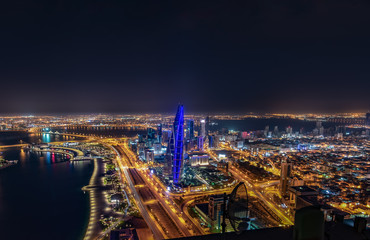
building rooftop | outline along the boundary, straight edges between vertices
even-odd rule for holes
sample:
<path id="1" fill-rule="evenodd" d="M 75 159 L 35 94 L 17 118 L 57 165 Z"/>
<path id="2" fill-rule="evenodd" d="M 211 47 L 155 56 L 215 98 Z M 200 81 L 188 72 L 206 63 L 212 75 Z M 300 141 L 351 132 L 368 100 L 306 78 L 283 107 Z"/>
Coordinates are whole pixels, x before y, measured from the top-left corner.
<path id="1" fill-rule="evenodd" d="M 177 238 L 177 240 L 227 240 L 231 239 L 236 240 L 293 240 L 293 227 L 288 228 L 271 228 L 251 230 L 244 232 L 239 234 L 235 232 L 230 232 L 222 234 L 212 234 L 199 236 L 195 236 L 182 238 Z M 330 239 L 331 240 L 359 240 L 370 239 L 370 230 L 367 230 L 361 233 L 357 232 L 354 228 L 342 223 L 330 222 L 325 224 L 324 240 Z"/>
<path id="2" fill-rule="evenodd" d="M 302 195 L 309 194 L 318 194 L 316 190 L 307 186 L 291 186 L 290 189 L 297 193 L 304 194 Z"/>
<path id="3" fill-rule="evenodd" d="M 292 239 L 293 233 L 293 229 L 291 228 L 267 228 L 265 229 L 261 229 L 246 231 L 242 233 L 238 234 L 234 232 L 230 232 L 222 234 L 212 234 L 199 236 L 195 236 L 182 238 L 178 238 L 177 240 L 182 240 L 180 239 L 187 240 L 227 240 L 231 239 L 236 240 L 247 240 L 245 239 L 252 240 L 261 240 L 265 239 L 272 240 L 287 240 Z"/>

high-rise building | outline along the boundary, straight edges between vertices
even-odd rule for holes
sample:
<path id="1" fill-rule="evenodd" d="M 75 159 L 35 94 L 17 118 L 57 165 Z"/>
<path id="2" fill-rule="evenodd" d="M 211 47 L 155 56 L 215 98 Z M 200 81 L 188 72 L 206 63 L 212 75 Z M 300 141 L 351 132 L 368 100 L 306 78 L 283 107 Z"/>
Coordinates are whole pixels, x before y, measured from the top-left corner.
<path id="1" fill-rule="evenodd" d="M 158 155 L 162 153 L 162 144 L 158 142 L 156 143 L 154 143 L 153 146 L 154 154 Z"/>
<path id="2" fill-rule="evenodd" d="M 289 125 L 286 129 L 286 134 L 290 136 L 292 135 L 293 131 L 292 127 L 290 126 Z"/>
<path id="3" fill-rule="evenodd" d="M 148 128 L 147 131 L 147 135 L 146 144 L 148 148 L 151 148 L 156 139 L 156 130 L 152 128 Z"/>
<path id="4" fill-rule="evenodd" d="M 162 130 L 162 143 L 168 143 L 170 139 L 171 133 L 172 132 L 168 130 L 164 130 L 163 132 Z"/>
<path id="5" fill-rule="evenodd" d="M 162 124 L 158 124 L 157 129 L 157 142 L 161 143 L 162 141 Z"/>
<path id="6" fill-rule="evenodd" d="M 167 149 L 166 158 L 166 164 L 165 168 L 171 166 L 171 175 L 172 179 L 175 184 L 179 183 L 182 172 L 183 164 L 183 155 L 184 121 L 184 109 L 183 105 L 179 105 L 177 111 L 175 119 L 173 124 L 173 128 Z"/>
<path id="7" fill-rule="evenodd" d="M 275 126 L 274 129 L 273 133 L 274 137 L 278 137 L 279 135 L 279 131 L 278 126 Z"/>
<path id="8" fill-rule="evenodd" d="M 145 159 L 147 163 L 152 163 L 150 164 L 154 163 L 154 151 L 152 150 L 146 149 L 145 152 Z"/>
<path id="9" fill-rule="evenodd" d="M 268 135 L 269 130 L 269 126 L 266 126 L 264 132 L 264 136 L 267 137 Z"/>
<path id="10" fill-rule="evenodd" d="M 210 123 L 210 119 L 208 115 L 205 120 L 206 121 L 205 124 L 205 131 L 207 137 L 209 134 Z"/>
<path id="11" fill-rule="evenodd" d="M 213 223 L 212 225 L 217 229 L 220 229 L 221 227 L 222 217 L 223 213 L 224 195 L 220 194 L 218 195 L 211 195 L 209 198 L 208 210 L 208 214 Z"/>
<path id="12" fill-rule="evenodd" d="M 320 127 L 319 130 L 319 135 L 323 136 L 324 134 L 324 127 Z"/>
<path id="13" fill-rule="evenodd" d="M 194 120 L 190 119 L 188 120 L 187 121 L 187 139 L 193 139 L 194 137 Z"/>
<path id="14" fill-rule="evenodd" d="M 218 148 L 219 144 L 219 136 L 215 135 L 209 135 L 208 138 L 208 144 L 209 148 Z"/>
<path id="15" fill-rule="evenodd" d="M 198 144 L 197 142 L 198 149 L 199 151 L 203 151 L 204 147 L 204 138 L 202 136 L 198 136 L 197 138 Z"/>
<path id="16" fill-rule="evenodd" d="M 291 175 L 292 167 L 292 163 L 286 161 L 282 161 L 281 166 L 280 184 L 280 189 L 282 196 L 287 196 L 288 194 L 288 189 Z"/>
<path id="17" fill-rule="evenodd" d="M 145 157 L 145 141 L 141 140 L 140 140 L 139 141 L 137 144 L 137 153 L 140 159 L 144 159 Z M 139 135 L 139 139 L 141 138 L 140 137 Z"/>
<path id="18" fill-rule="evenodd" d="M 163 169 L 163 173 L 165 177 L 171 178 L 172 166 L 173 158 L 174 146 L 173 139 L 174 138 L 170 137 L 168 143 L 165 157 L 165 161 Z"/>
<path id="19" fill-rule="evenodd" d="M 204 138 L 205 138 L 206 134 L 206 121 L 205 119 L 201 119 L 200 122 L 200 129 L 201 127 L 200 132 L 200 136 Z"/>
<path id="20" fill-rule="evenodd" d="M 148 128 L 147 131 L 147 138 L 151 140 L 154 140 L 155 138 L 156 133 L 155 129 L 151 128 Z"/>
<path id="21" fill-rule="evenodd" d="M 366 125 L 369 126 L 370 126 L 370 113 L 366 113 Z"/>

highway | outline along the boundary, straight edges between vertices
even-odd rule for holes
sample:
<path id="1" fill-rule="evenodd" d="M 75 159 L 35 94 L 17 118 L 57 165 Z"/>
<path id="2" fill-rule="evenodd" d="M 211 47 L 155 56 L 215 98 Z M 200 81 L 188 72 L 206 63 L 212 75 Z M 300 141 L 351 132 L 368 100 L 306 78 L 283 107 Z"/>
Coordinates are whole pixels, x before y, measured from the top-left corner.
<path id="1" fill-rule="evenodd" d="M 130 159 L 127 155 L 131 154 L 125 146 L 119 145 L 114 147 L 121 158 L 119 166 L 123 171 L 128 181 L 134 195 L 136 202 L 138 202 L 139 208 L 143 216 L 147 216 L 145 220 L 151 222 L 147 224 L 151 228 L 156 239 L 171 238 L 175 238 L 187 236 L 191 236 L 193 234 L 187 228 L 185 220 L 180 216 L 176 214 L 176 210 L 174 207 L 174 203 L 169 199 L 163 199 L 163 196 L 159 195 L 158 191 L 158 187 L 154 187 L 152 182 L 147 182 L 150 180 L 144 176 L 145 173 L 141 171 L 142 167 L 131 157 Z"/>
<path id="2" fill-rule="evenodd" d="M 261 192 L 257 190 L 255 185 L 251 183 L 249 179 L 239 170 L 230 164 L 229 170 L 233 175 L 236 178 L 240 181 L 243 181 L 248 189 L 248 190 L 252 190 L 252 191 L 264 204 L 280 218 L 285 225 L 293 225 L 293 223 L 290 218 L 285 215 L 278 207 L 264 196 Z"/>
<path id="3" fill-rule="evenodd" d="M 258 199 L 262 201 L 268 209 L 265 209 L 272 211 L 273 215 L 277 216 L 282 222 L 283 224 L 288 225 L 293 225 L 293 223 L 291 219 L 280 210 L 278 206 L 271 201 L 266 198 L 258 189 L 259 188 L 263 188 L 269 186 L 275 185 L 279 183 L 279 181 L 269 181 L 264 183 L 260 183 L 260 185 L 258 186 L 254 185 L 248 177 L 238 169 L 236 169 L 231 163 L 229 166 L 229 170 L 237 180 L 244 182 L 246 185 L 246 187 L 254 193 Z M 223 148 L 226 150 L 237 152 L 239 153 L 240 151 L 237 151 L 228 146 L 227 147 L 224 143 Z M 211 151 L 207 151 L 210 153 L 211 157 L 218 161 L 217 156 Z M 241 151 L 243 153 L 240 154 L 247 156 L 248 154 Z"/>
<path id="4" fill-rule="evenodd" d="M 129 158 L 129 165 L 136 168 L 137 172 L 145 182 L 146 186 L 148 186 L 153 194 L 167 214 L 172 220 L 180 230 L 183 236 L 188 236 L 201 235 L 202 233 L 198 226 L 194 225 L 192 221 L 186 216 L 173 200 L 174 196 L 170 194 L 158 178 L 151 174 L 148 170 L 140 161 L 136 161 L 136 156 L 129 150 L 126 142 L 125 144 L 118 146 L 123 150 L 125 155 Z M 183 195 L 181 194 L 176 194 L 177 198 Z"/>
<path id="5" fill-rule="evenodd" d="M 155 221 L 153 216 L 149 215 L 149 214 L 144 205 L 141 199 L 138 194 L 128 171 L 128 161 L 126 157 L 121 155 L 120 151 L 117 150 L 117 147 L 109 146 L 116 152 L 117 156 L 117 162 L 122 175 L 123 174 L 127 182 L 129 188 L 141 213 L 145 221 L 148 225 L 152 232 L 156 240 L 164 239 L 165 234 L 158 227 L 158 226 Z"/>
<path id="6" fill-rule="evenodd" d="M 142 178 L 139 174 L 137 170 L 132 167 L 129 172 L 134 184 L 137 191 L 141 198 L 144 205 L 149 212 L 151 212 L 157 223 L 168 238 L 174 238 L 186 236 L 183 233 L 167 213 L 160 202 L 155 195 L 149 186 Z"/>

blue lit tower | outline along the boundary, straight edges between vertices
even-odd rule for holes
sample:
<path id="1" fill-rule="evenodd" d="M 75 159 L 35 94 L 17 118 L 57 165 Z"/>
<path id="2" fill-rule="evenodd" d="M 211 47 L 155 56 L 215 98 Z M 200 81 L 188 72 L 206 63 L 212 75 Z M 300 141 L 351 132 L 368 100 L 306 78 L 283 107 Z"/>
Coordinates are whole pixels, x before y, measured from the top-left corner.
<path id="1" fill-rule="evenodd" d="M 182 172 L 183 164 L 183 150 L 184 128 L 184 109 L 183 105 L 179 105 L 177 111 L 173 126 L 173 132 L 171 136 L 174 140 L 169 142 L 174 144 L 173 152 L 172 171 L 173 182 L 176 184 L 179 183 L 180 177 Z"/>

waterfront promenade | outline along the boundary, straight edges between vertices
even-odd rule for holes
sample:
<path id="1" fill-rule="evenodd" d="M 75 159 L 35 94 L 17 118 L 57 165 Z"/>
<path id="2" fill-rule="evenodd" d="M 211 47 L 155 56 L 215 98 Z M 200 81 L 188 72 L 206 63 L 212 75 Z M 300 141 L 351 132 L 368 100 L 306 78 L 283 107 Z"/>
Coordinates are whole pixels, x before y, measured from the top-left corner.
<path id="1" fill-rule="evenodd" d="M 105 169 L 105 164 L 101 158 L 95 158 L 94 161 L 94 170 L 89 182 L 89 185 L 86 186 L 81 190 L 89 192 L 90 206 L 90 212 L 89 221 L 85 235 L 84 240 L 100 239 L 104 231 L 103 230 L 99 220 L 102 215 L 110 216 L 118 218 L 122 218 L 124 214 L 119 214 L 114 212 L 109 206 L 107 199 L 107 193 L 108 187 L 104 185 L 103 181 L 103 177 Z"/>

